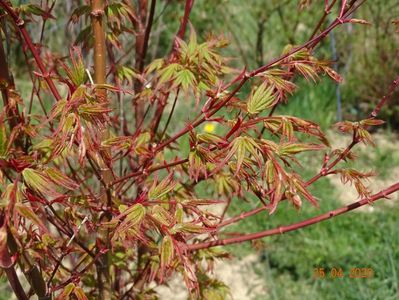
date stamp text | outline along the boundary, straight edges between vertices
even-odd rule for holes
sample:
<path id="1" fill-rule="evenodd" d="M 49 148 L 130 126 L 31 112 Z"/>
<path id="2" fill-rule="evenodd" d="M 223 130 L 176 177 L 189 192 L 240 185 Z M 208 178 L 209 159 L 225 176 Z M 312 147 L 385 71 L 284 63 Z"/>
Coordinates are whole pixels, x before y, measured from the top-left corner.
<path id="1" fill-rule="evenodd" d="M 374 275 L 374 271 L 372 268 L 364 267 L 355 267 L 346 269 L 339 267 L 326 268 L 322 267 L 317 267 L 313 269 L 313 279 L 333 279 L 346 278 L 361 279 L 372 278 Z"/>

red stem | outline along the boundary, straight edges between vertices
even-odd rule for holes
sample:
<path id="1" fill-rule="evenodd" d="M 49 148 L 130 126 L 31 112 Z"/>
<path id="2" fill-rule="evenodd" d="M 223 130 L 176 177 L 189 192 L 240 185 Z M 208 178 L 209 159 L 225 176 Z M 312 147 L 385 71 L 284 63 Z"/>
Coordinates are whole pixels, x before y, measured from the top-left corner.
<path id="1" fill-rule="evenodd" d="M 391 84 L 389 88 L 388 93 L 382 98 L 380 100 L 370 115 L 370 118 L 376 118 L 382 108 L 386 102 L 392 95 L 395 90 L 399 84 L 399 75 Z"/>
<path id="2" fill-rule="evenodd" d="M 332 8 L 337 0 L 333 0 L 331 4 L 329 6 L 325 8 L 324 13 L 322 17 L 319 21 L 311 35 L 310 39 L 312 39 L 317 33 L 320 28 L 324 22 L 326 18 L 331 11 Z"/>
<path id="3" fill-rule="evenodd" d="M 28 300 L 28 298 L 20 282 L 15 270 L 13 266 L 12 267 L 4 269 L 4 271 L 6 274 L 9 282 L 18 300 Z"/>
<path id="4" fill-rule="evenodd" d="M 394 184 L 380 192 L 375 194 L 368 198 L 364 198 L 358 201 L 342 207 L 309 219 L 296 223 L 290 225 L 282 226 L 272 229 L 250 234 L 246 234 L 238 237 L 228 238 L 220 240 L 212 241 L 189 245 L 187 249 L 189 251 L 193 251 L 212 247 L 222 245 L 226 245 L 238 243 L 258 239 L 269 236 L 286 233 L 286 232 L 293 231 L 312 225 L 337 216 L 343 214 L 360 207 L 365 205 L 376 201 L 382 198 L 387 198 L 387 196 L 399 190 L 399 182 Z"/>
<path id="5" fill-rule="evenodd" d="M 178 47 L 177 37 L 178 38 L 183 39 L 185 34 L 189 18 L 194 2 L 194 0 L 186 0 L 184 15 L 182 21 L 181 20 L 179 31 L 178 31 L 175 39 L 171 57 L 172 56 L 173 57 Z"/>

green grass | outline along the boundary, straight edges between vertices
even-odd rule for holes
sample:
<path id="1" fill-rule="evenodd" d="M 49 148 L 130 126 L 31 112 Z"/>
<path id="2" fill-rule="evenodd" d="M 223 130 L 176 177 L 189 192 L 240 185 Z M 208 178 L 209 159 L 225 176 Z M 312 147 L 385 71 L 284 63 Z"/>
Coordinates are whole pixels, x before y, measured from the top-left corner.
<path id="1" fill-rule="evenodd" d="M 319 82 L 315 83 L 301 79 L 296 82 L 298 88 L 294 95 L 288 98 L 288 103 L 278 108 L 276 114 L 284 114 L 291 115 L 313 121 L 319 124 L 323 130 L 329 128 L 336 120 L 336 109 L 335 84 L 330 79 L 324 78 Z"/>
<path id="2" fill-rule="evenodd" d="M 360 160 L 366 168 L 373 168 L 376 172 L 379 178 L 383 179 L 387 179 L 391 175 L 391 171 L 397 166 L 399 165 L 399 155 L 395 148 L 384 147 L 384 145 L 380 145 L 376 144 L 378 145 L 371 151 L 363 151 L 360 156 Z"/>

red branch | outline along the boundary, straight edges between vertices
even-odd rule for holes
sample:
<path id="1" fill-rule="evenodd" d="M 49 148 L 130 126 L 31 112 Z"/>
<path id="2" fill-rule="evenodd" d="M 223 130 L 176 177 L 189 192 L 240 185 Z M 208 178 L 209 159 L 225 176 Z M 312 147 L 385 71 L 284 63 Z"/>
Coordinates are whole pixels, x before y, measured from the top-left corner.
<path id="1" fill-rule="evenodd" d="M 320 215 L 300 222 L 296 223 L 290 225 L 282 226 L 272 229 L 250 234 L 246 234 L 238 237 L 228 238 L 220 240 L 212 241 L 189 245 L 187 249 L 191 251 L 222 245 L 226 245 L 238 243 L 258 239 L 269 236 L 286 233 L 287 232 L 297 230 L 323 221 L 337 216 L 358 208 L 365 205 L 376 201 L 382 198 L 387 198 L 387 196 L 399 190 L 399 182 L 394 184 L 380 192 L 375 194 L 368 198 L 364 198 L 358 201 L 345 206 Z"/>
<path id="2" fill-rule="evenodd" d="M 389 88 L 388 92 L 378 103 L 370 115 L 370 118 L 376 118 L 383 106 L 386 102 L 392 95 L 395 90 L 399 84 L 399 75 L 391 84 Z"/>
<path id="3" fill-rule="evenodd" d="M 186 0 L 184 15 L 182 20 L 180 24 L 180 27 L 178 31 L 175 39 L 173 48 L 172 52 L 172 56 L 176 51 L 178 47 L 178 45 L 177 38 L 182 39 L 184 38 L 184 35 L 186 31 L 187 26 L 189 19 L 190 14 L 194 3 L 194 0 Z"/>

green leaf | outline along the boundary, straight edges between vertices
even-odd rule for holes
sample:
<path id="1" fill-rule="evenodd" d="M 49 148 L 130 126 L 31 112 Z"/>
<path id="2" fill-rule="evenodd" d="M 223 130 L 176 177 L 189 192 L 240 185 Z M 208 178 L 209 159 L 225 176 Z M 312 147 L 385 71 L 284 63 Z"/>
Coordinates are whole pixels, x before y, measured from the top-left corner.
<path id="1" fill-rule="evenodd" d="M 236 158 L 237 162 L 237 166 L 236 167 L 238 172 L 242 165 L 247 154 L 248 153 L 252 155 L 255 158 L 259 165 L 261 164 L 261 158 L 260 154 L 262 150 L 258 144 L 250 137 L 245 136 L 241 136 L 234 139 L 231 150 L 234 154 Z"/>
<path id="2" fill-rule="evenodd" d="M 80 48 L 74 47 L 71 51 L 70 55 L 71 57 L 72 63 L 72 67 L 68 69 L 67 73 L 70 78 L 75 85 L 75 86 L 79 86 L 85 83 L 87 78 L 87 75 L 83 60 L 82 55 L 79 49 Z"/>
<path id="3" fill-rule="evenodd" d="M 147 75 L 148 74 L 154 71 L 159 70 L 164 66 L 164 60 L 163 58 L 159 58 L 154 60 L 147 66 L 146 71 Z"/>
<path id="4" fill-rule="evenodd" d="M 144 206 L 140 204 L 135 204 L 123 213 L 127 215 L 124 221 L 128 222 L 133 225 L 137 225 L 137 224 L 141 223 L 145 216 L 146 212 L 146 210 Z"/>
<path id="5" fill-rule="evenodd" d="M 45 172 L 49 179 L 57 185 L 65 188 L 70 190 L 74 190 L 78 188 L 79 186 L 77 183 L 66 176 L 56 169 L 52 168 L 50 168 L 45 171 Z"/>
<path id="6" fill-rule="evenodd" d="M 125 234 L 129 231 L 130 232 L 138 232 L 138 229 L 144 218 L 146 214 L 146 210 L 144 206 L 140 204 L 136 204 L 126 210 L 120 215 L 106 224 L 105 225 L 114 223 L 125 216 L 125 218 L 116 229 L 114 237 L 112 238 L 113 240 L 119 237 L 124 238 Z"/>
<path id="7" fill-rule="evenodd" d="M 259 87 L 254 90 L 253 90 L 247 103 L 247 111 L 251 114 L 257 114 L 268 108 L 272 107 L 275 103 L 276 100 L 273 93 L 273 87 L 269 86 L 269 87 L 265 84 L 261 84 Z"/>
<path id="8" fill-rule="evenodd" d="M 69 22 L 73 22 L 74 23 L 78 22 L 79 18 L 84 15 L 89 14 L 91 10 L 91 6 L 89 5 L 81 5 L 75 9 L 71 15 L 70 20 Z"/>
<path id="9" fill-rule="evenodd" d="M 215 134 L 211 133 L 199 133 L 201 134 L 197 134 L 197 139 L 201 142 L 207 143 L 209 144 L 213 144 L 226 143 L 226 140 L 219 136 Z"/>
<path id="10" fill-rule="evenodd" d="M 196 79 L 193 73 L 188 69 L 184 69 L 176 73 L 174 84 L 175 83 L 177 85 L 181 85 L 184 90 L 186 90 L 190 87 L 194 87 L 192 86 L 196 85 Z"/>
<path id="11" fill-rule="evenodd" d="M 59 100 L 61 101 L 56 102 L 52 108 L 51 113 L 51 119 L 53 119 L 64 112 L 65 110 L 65 108 L 68 102 L 66 99 Z"/>
<path id="12" fill-rule="evenodd" d="M 74 293 L 78 300 L 88 300 L 87 296 L 86 295 L 81 287 L 75 287 L 74 292 Z"/>
<path id="13" fill-rule="evenodd" d="M 175 215 L 176 221 L 176 222 L 181 223 L 183 222 L 184 216 L 184 211 L 180 203 L 176 209 Z"/>
<path id="14" fill-rule="evenodd" d="M 8 148 L 8 139 L 5 124 L 6 123 L 2 121 L 4 120 L 0 120 L 0 158 L 4 158 L 7 156 Z"/>
<path id="15" fill-rule="evenodd" d="M 199 225 L 192 223 L 179 223 L 181 224 L 177 224 L 174 228 L 177 232 L 190 233 L 195 233 L 199 234 L 208 232 L 213 231 L 214 231 L 214 228 L 210 228 Z"/>
<path id="16" fill-rule="evenodd" d="M 366 119 L 359 122 L 361 126 L 377 126 L 381 125 L 385 123 L 385 121 L 377 119 L 373 119 L 369 118 L 370 119 Z"/>
<path id="17" fill-rule="evenodd" d="M 294 143 L 286 143 L 288 144 L 284 144 L 280 145 L 279 150 L 280 155 L 291 155 L 306 151 L 314 151 L 323 149 L 326 146 L 322 145 L 314 144 Z"/>
<path id="18" fill-rule="evenodd" d="M 133 145 L 133 141 L 131 137 L 129 136 L 120 136 L 116 137 L 113 137 L 106 140 L 101 143 L 101 147 L 108 148 L 114 148 L 116 151 L 125 149 L 129 149 Z"/>
<path id="19" fill-rule="evenodd" d="M 84 44 L 88 43 L 89 40 L 92 39 L 92 26 L 90 25 L 80 31 L 76 39 L 74 44 L 79 44 L 83 43 Z"/>
<path id="20" fill-rule="evenodd" d="M 157 222 L 162 225 L 164 225 L 168 227 L 174 222 L 174 217 L 164 208 L 160 205 L 157 205 L 152 208 L 151 216 L 155 219 L 154 220 Z"/>
<path id="21" fill-rule="evenodd" d="M 131 86 L 133 82 L 133 79 L 141 79 L 140 75 L 135 72 L 132 68 L 122 65 L 117 65 L 116 68 L 116 73 L 118 78 L 123 81 L 124 80 L 126 80 Z"/>
<path id="22" fill-rule="evenodd" d="M 54 188 L 49 182 L 49 178 L 42 173 L 33 169 L 29 168 L 25 168 L 22 172 L 22 175 L 25 182 L 28 187 L 37 192 L 51 197 L 53 196 L 58 197 L 62 195 L 57 192 L 56 192 Z"/>
<path id="23" fill-rule="evenodd" d="M 150 189 L 148 193 L 148 198 L 151 200 L 155 200 L 161 198 L 170 192 L 175 188 L 177 182 L 173 182 L 173 174 L 170 174 L 165 178 L 157 185 L 154 183 Z"/>
<path id="24" fill-rule="evenodd" d="M 196 33 L 194 29 L 190 23 L 190 33 L 189 42 L 187 46 L 187 55 L 190 57 L 194 55 L 197 50 L 198 45 L 197 42 L 197 37 Z"/>
<path id="25" fill-rule="evenodd" d="M 43 230 L 47 232 L 47 228 L 44 225 L 41 220 L 35 213 L 32 209 L 22 203 L 16 203 L 15 206 L 15 208 L 20 215 L 25 218 L 29 220 L 33 223 L 38 226 Z"/>
<path id="26" fill-rule="evenodd" d="M 20 5 L 20 11 L 24 13 L 31 14 L 39 16 L 43 16 L 47 14 L 46 13 L 42 8 L 37 5 L 33 4 L 23 4 L 25 5 Z"/>
<path id="27" fill-rule="evenodd" d="M 69 283 L 63 290 L 61 294 L 57 297 L 57 300 L 65 299 L 69 299 L 69 297 L 74 290 L 75 288 L 75 284 L 73 283 Z"/>
<path id="28" fill-rule="evenodd" d="M 181 64 L 173 63 L 168 65 L 159 71 L 159 83 L 162 83 L 160 84 L 167 82 L 171 80 L 176 76 L 177 72 L 181 70 L 182 68 Z"/>
<path id="29" fill-rule="evenodd" d="M 148 146 L 148 144 L 151 138 L 151 136 L 149 132 L 143 132 L 137 137 L 135 151 L 137 154 L 141 154 L 145 152 Z"/>
<path id="30" fill-rule="evenodd" d="M 161 262 L 161 268 L 167 267 L 168 266 L 172 263 L 174 256 L 174 249 L 173 242 L 170 236 L 167 235 L 163 237 L 163 238 L 160 250 Z"/>
<path id="31" fill-rule="evenodd" d="M 308 80 L 310 79 L 315 82 L 318 77 L 315 68 L 308 64 L 296 62 L 295 61 L 294 65 L 297 70 Z"/>
<path id="32" fill-rule="evenodd" d="M 80 115 L 85 116 L 100 115 L 108 113 L 112 111 L 112 109 L 110 109 L 107 107 L 108 105 L 104 103 L 92 103 L 94 104 L 89 103 L 91 104 L 86 104 L 80 105 L 78 110 Z"/>

